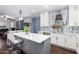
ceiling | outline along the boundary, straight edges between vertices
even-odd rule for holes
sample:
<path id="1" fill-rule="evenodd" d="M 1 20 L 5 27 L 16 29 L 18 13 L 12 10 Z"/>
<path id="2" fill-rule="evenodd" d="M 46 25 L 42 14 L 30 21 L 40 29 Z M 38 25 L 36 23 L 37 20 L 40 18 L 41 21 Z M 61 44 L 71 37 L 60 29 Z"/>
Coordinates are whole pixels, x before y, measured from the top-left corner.
<path id="1" fill-rule="evenodd" d="M 0 15 L 9 15 L 14 17 L 18 17 L 19 15 L 19 10 L 22 10 L 22 16 L 26 17 L 39 13 L 47 11 L 51 11 L 63 8 L 67 7 L 67 5 L 50 5 L 46 6 L 42 5 L 0 5 Z"/>

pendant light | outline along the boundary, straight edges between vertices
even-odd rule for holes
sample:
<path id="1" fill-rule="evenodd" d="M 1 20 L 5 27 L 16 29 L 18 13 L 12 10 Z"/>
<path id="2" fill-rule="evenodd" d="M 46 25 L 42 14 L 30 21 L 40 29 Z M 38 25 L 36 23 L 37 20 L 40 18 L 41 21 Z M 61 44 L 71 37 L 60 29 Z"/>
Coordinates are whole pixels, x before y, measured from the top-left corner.
<path id="1" fill-rule="evenodd" d="M 23 20 L 22 14 L 22 10 L 19 10 L 19 16 L 20 14 L 19 19 L 19 20 Z"/>

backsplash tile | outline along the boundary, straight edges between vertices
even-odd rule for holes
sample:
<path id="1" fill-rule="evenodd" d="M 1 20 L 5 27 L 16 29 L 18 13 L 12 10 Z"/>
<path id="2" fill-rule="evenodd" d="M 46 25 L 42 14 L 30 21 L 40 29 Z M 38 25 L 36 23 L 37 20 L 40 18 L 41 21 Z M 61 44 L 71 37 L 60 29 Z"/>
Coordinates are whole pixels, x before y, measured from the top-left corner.
<path id="1" fill-rule="evenodd" d="M 72 32 L 76 33 L 79 33 L 79 26 L 68 26 L 64 28 L 63 31 L 59 31 L 60 32 L 65 32 L 74 33 Z M 53 29 L 50 27 L 41 27 L 41 31 L 52 32 L 59 32 L 57 31 L 59 30 Z"/>

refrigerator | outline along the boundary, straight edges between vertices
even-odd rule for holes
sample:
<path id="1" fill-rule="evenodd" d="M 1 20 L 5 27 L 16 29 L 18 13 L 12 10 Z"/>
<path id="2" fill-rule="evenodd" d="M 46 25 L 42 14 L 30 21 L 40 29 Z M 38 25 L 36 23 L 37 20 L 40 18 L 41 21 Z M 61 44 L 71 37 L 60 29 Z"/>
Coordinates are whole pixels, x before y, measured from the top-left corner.
<path id="1" fill-rule="evenodd" d="M 18 20 L 20 21 L 16 21 L 16 30 L 23 30 L 24 26 L 24 20 Z"/>

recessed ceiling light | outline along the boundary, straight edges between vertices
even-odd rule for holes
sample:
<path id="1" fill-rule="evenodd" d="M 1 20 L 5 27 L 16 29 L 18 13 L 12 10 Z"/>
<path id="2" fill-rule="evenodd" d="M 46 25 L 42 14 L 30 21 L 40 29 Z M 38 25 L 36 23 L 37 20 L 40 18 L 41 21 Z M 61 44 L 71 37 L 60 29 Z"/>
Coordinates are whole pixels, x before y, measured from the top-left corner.
<path id="1" fill-rule="evenodd" d="M 46 8 L 48 8 L 48 5 L 43 6 Z"/>
<path id="2" fill-rule="evenodd" d="M 35 11 L 37 10 L 32 10 L 33 13 L 37 12 Z"/>

